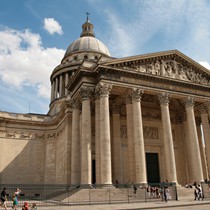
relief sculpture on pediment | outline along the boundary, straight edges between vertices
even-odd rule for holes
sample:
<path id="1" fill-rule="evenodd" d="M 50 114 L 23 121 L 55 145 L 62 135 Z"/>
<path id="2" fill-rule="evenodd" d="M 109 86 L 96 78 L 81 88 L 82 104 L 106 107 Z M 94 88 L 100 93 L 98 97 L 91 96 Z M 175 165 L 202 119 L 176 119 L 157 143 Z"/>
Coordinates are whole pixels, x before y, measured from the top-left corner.
<path id="1" fill-rule="evenodd" d="M 136 63 L 130 63 L 130 65 L 127 64 L 129 63 L 123 64 L 119 64 L 121 65 L 117 67 L 121 67 L 124 69 L 130 70 L 134 70 L 138 72 L 149 74 L 158 75 L 165 77 L 181 80 L 188 81 L 199 84 L 208 85 L 210 85 L 210 78 L 207 74 L 199 72 L 198 71 L 198 70 L 192 67 L 175 60 L 176 59 L 156 59 L 155 61 L 149 62 L 145 61 L 143 62 L 139 61 L 139 63 L 135 62 Z"/>

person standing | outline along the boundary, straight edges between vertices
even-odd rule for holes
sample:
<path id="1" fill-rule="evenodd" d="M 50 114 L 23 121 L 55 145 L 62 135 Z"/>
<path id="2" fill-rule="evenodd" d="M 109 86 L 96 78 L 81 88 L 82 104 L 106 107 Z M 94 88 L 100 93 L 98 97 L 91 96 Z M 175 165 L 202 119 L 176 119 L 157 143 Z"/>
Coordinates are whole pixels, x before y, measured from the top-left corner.
<path id="1" fill-rule="evenodd" d="M 18 200 L 18 198 L 20 194 L 21 190 L 18 188 L 17 188 L 14 194 L 12 200 L 13 198 L 13 204 L 12 209 L 13 209 L 17 210 Z"/>
<path id="2" fill-rule="evenodd" d="M 6 187 L 4 187 L 2 192 L 1 193 L 1 203 L 2 207 L 6 208 L 4 209 L 7 210 L 6 202 L 7 200 L 7 196 Z"/>
<path id="3" fill-rule="evenodd" d="M 201 200 L 199 199 L 203 200 L 203 198 L 204 198 L 202 189 L 201 185 L 199 185 L 197 186 L 198 190 L 198 200 Z"/>

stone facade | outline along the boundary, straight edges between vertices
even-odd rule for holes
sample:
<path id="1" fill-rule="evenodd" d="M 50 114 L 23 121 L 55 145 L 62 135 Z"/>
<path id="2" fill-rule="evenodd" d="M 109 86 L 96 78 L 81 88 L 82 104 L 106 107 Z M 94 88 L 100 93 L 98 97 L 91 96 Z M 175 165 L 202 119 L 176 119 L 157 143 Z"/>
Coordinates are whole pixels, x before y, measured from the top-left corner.
<path id="1" fill-rule="evenodd" d="M 0 112 L 0 183 L 53 184 L 80 184 L 89 185 L 93 183 L 105 185 L 111 185 L 116 179 L 121 183 L 133 183 L 161 182 L 167 180 L 171 182 L 182 184 L 195 181 L 201 182 L 209 178 L 210 168 L 209 142 L 210 88 L 210 75 L 209 71 L 179 51 L 175 50 L 123 58 L 112 58 L 103 44 L 97 40 L 91 46 L 77 49 L 75 42 L 69 47 L 60 65 L 55 68 L 51 76 L 51 98 L 50 109 L 47 115 L 29 114 L 20 114 Z M 78 42 L 85 43 L 89 36 L 94 40 L 93 26 L 88 19 L 83 26 L 83 32 Z M 101 45 L 100 51 L 94 44 Z M 201 135 L 201 125 L 205 136 Z"/>

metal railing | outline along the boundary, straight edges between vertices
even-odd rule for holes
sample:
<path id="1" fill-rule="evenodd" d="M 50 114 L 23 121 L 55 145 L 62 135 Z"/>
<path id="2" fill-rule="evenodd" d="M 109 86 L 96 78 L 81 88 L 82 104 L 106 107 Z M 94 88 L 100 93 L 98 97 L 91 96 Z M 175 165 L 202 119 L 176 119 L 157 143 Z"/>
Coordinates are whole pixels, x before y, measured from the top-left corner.
<path id="1" fill-rule="evenodd" d="M 106 204 L 123 203 L 146 202 L 151 202 L 159 200 L 164 202 L 164 188 L 167 187 L 170 193 L 170 200 L 177 200 L 176 185 L 168 183 L 159 183 L 155 184 L 151 184 L 149 188 L 144 185 L 136 185 L 124 184 L 122 185 L 118 184 L 117 186 L 113 185 L 109 186 L 101 185 L 45 185 L 38 184 L 36 185 L 22 184 L 0 184 L 1 191 L 5 187 L 7 188 L 7 192 L 8 204 L 9 208 L 12 204 L 12 197 L 14 193 L 16 188 L 20 188 L 21 192 L 19 198 L 19 206 L 22 206 L 25 201 L 29 201 L 29 204 L 34 203 L 38 206 L 67 205 L 97 204 Z"/>

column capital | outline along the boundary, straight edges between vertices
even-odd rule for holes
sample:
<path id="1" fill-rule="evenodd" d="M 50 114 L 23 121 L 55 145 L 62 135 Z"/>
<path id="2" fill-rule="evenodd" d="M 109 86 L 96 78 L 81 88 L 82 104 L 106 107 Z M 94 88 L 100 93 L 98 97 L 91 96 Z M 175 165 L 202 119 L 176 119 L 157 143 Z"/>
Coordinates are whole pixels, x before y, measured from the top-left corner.
<path id="1" fill-rule="evenodd" d="M 100 98 L 100 91 L 97 89 L 95 89 L 94 96 L 94 100 L 99 100 Z"/>
<path id="2" fill-rule="evenodd" d="M 144 93 L 144 90 L 139 88 L 133 88 L 132 97 L 133 102 L 134 100 L 137 101 L 141 101 L 143 93 Z"/>
<path id="3" fill-rule="evenodd" d="M 127 105 L 128 104 L 132 104 L 132 92 L 130 91 L 128 92 L 127 92 L 124 98 Z"/>
<path id="4" fill-rule="evenodd" d="M 196 108 L 198 108 L 200 114 L 208 114 L 208 106 L 207 108 L 206 104 L 202 104 Z"/>
<path id="5" fill-rule="evenodd" d="M 84 86 L 80 88 L 80 93 L 79 91 L 81 99 L 84 100 L 90 99 L 91 95 L 92 97 L 93 92 L 93 88 L 91 87 Z"/>
<path id="6" fill-rule="evenodd" d="M 170 94 L 166 92 L 165 92 L 163 93 L 162 93 L 158 95 L 158 99 L 161 105 L 169 105 L 170 98 Z"/>
<path id="7" fill-rule="evenodd" d="M 196 126 L 200 126 L 201 124 L 201 118 L 199 117 L 195 117 Z"/>
<path id="8" fill-rule="evenodd" d="M 75 110 L 78 109 L 80 109 L 81 104 L 79 100 L 80 99 L 71 99 L 70 102 L 71 108 Z"/>
<path id="9" fill-rule="evenodd" d="M 113 105 L 112 103 L 111 110 L 113 114 L 119 114 L 120 112 L 120 106 L 114 103 Z"/>
<path id="10" fill-rule="evenodd" d="M 182 100 L 186 108 L 190 107 L 194 107 L 194 99 L 195 101 L 194 97 L 188 97 Z"/>
<path id="11" fill-rule="evenodd" d="M 184 123 L 182 122 L 187 121 L 187 118 L 186 113 L 181 113 L 177 115 L 176 118 L 176 123 Z"/>
<path id="12" fill-rule="evenodd" d="M 99 96 L 100 97 L 104 97 L 109 96 L 110 92 L 111 92 L 112 86 L 111 84 L 104 83 L 100 83 L 96 86 L 95 90 L 95 94 L 96 92 Z"/>
<path id="13" fill-rule="evenodd" d="M 210 101 L 208 101 L 204 103 L 204 106 L 208 109 L 206 110 L 210 110 Z"/>

